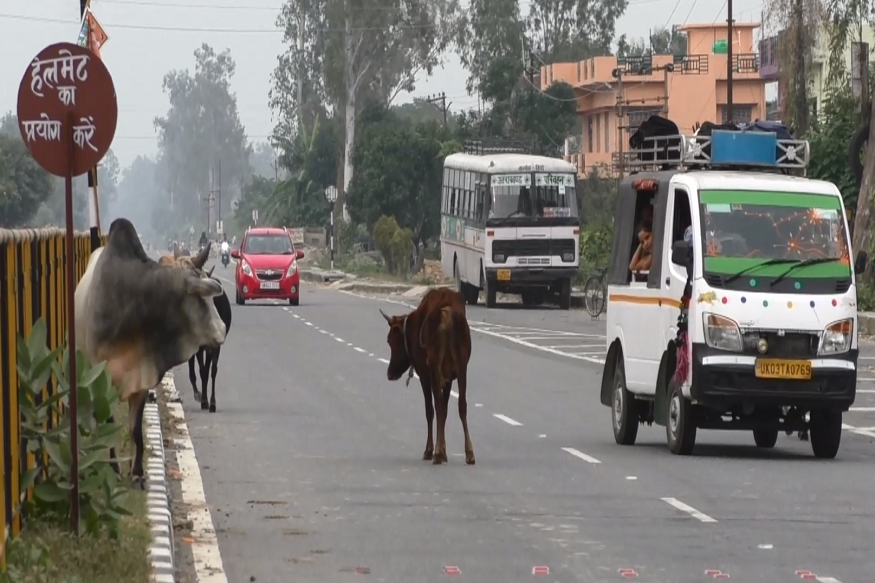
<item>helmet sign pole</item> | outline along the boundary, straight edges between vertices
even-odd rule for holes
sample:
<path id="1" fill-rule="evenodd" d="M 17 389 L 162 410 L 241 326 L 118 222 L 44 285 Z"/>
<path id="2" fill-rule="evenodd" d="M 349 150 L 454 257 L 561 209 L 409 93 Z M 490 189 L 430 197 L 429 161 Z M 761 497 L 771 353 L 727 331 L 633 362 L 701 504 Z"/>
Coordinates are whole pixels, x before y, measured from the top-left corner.
<path id="1" fill-rule="evenodd" d="M 335 255 L 334 236 L 334 209 L 337 196 L 337 190 L 335 186 L 329 186 L 324 190 L 326 198 L 330 204 L 330 220 L 329 237 L 331 270 L 334 271 L 334 259 Z"/>

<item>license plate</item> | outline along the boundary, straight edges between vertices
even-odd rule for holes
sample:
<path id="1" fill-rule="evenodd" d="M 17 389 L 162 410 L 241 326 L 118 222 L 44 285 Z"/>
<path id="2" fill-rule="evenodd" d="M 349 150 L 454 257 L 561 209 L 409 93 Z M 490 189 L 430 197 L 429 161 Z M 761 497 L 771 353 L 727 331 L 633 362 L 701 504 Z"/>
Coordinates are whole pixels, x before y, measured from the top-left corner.
<path id="1" fill-rule="evenodd" d="M 497 272 L 497 281 L 511 281 L 511 271 L 508 269 L 499 269 Z"/>
<path id="2" fill-rule="evenodd" d="M 279 286 L 279 282 L 261 282 L 260 287 L 262 289 L 270 289 L 274 290 L 279 289 L 280 285 Z"/>
<path id="3" fill-rule="evenodd" d="M 756 362 L 756 377 L 761 378 L 782 379 L 805 380 L 811 379 L 812 373 L 811 361 L 759 359 Z"/>

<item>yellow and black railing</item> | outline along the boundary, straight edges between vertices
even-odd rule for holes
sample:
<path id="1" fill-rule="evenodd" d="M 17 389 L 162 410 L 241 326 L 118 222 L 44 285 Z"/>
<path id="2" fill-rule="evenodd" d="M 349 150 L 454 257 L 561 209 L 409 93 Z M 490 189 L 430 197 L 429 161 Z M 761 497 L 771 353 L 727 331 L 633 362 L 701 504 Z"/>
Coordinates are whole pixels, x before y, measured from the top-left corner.
<path id="1" fill-rule="evenodd" d="M 0 449 L 3 455 L 0 467 L 0 565 L 5 565 L 6 538 L 17 536 L 21 528 L 21 517 L 17 509 L 22 496 L 19 485 L 22 473 L 33 467 L 35 461 L 20 438 L 20 415 L 18 407 L 17 336 L 28 338 L 34 323 L 41 318 L 46 322 L 48 346 L 54 348 L 65 344 L 68 319 L 66 271 L 67 261 L 75 261 L 77 282 L 84 273 L 93 247 L 89 232 L 76 232 L 74 239 L 74 249 L 67 251 L 65 231 L 57 228 L 41 229 L 0 230 L 0 386 L 2 393 L 0 404 Z M 55 389 L 52 381 L 43 391 L 43 398 L 48 398 Z M 104 235 L 100 240 L 104 245 L 107 239 Z M 48 423 L 58 423 L 56 418 Z"/>

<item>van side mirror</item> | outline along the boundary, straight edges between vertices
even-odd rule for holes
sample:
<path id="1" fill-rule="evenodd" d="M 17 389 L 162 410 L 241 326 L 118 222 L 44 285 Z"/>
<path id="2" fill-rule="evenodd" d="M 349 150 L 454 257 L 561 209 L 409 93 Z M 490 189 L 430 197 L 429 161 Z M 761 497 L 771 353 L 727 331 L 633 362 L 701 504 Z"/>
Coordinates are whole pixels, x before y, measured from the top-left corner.
<path id="1" fill-rule="evenodd" d="M 672 263 L 686 268 L 689 270 L 690 266 L 689 245 L 686 241 L 677 241 L 672 244 L 672 250 L 671 259 Z"/>
<path id="2" fill-rule="evenodd" d="M 864 251 L 859 251 L 856 258 L 854 266 L 855 274 L 859 275 L 865 272 L 868 266 L 868 254 Z"/>

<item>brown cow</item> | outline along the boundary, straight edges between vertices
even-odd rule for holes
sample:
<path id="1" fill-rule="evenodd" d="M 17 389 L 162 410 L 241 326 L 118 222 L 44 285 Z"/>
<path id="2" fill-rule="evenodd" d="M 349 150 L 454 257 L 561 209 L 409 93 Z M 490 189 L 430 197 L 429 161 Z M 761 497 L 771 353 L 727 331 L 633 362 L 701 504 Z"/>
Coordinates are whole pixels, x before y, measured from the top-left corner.
<path id="1" fill-rule="evenodd" d="M 388 379 L 393 381 L 401 378 L 409 370 L 408 382 L 414 371 L 418 374 L 424 395 L 428 432 L 424 460 L 432 459 L 434 465 L 448 461 L 446 450 L 445 430 L 451 386 L 454 379 L 458 382 L 459 415 L 464 429 L 466 463 L 470 465 L 476 463 L 467 423 L 467 403 L 466 399 L 467 367 L 471 353 L 471 342 L 470 331 L 467 321 L 464 296 L 455 291 L 444 288 L 429 290 L 415 310 L 407 315 L 391 317 L 380 311 L 389 325 L 387 340 L 391 350 L 391 356 L 387 371 Z M 433 421 L 436 409 L 438 419 L 436 452 L 432 436 Z"/>

